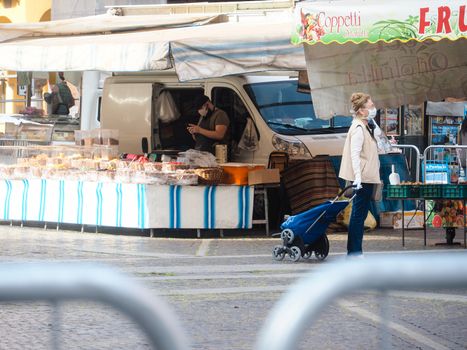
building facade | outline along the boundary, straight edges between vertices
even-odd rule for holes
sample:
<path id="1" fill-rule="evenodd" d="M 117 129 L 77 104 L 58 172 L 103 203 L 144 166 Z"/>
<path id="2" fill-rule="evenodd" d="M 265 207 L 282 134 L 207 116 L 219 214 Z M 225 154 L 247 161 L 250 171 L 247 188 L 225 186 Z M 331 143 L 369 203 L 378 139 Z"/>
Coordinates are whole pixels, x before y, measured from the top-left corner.
<path id="1" fill-rule="evenodd" d="M 21 83 L 30 83 L 23 86 L 18 84 L 17 73 L 9 71 L 0 71 L 0 113 L 6 113 L 10 114 L 17 113 L 22 110 L 29 104 L 34 105 L 39 108 L 42 108 L 42 92 L 48 81 L 48 73 L 36 74 L 34 78 L 31 74 L 24 74 Z M 0 23 L 29 23 L 51 21 L 51 10 L 52 0 L 4 0 L 0 2 Z M 29 94 L 27 92 L 29 85 Z"/>
<path id="2" fill-rule="evenodd" d="M 167 0 L 52 0 L 52 19 L 54 20 L 90 16 L 104 14 L 107 10 L 107 6 L 139 5 L 158 4 L 166 4 Z"/>

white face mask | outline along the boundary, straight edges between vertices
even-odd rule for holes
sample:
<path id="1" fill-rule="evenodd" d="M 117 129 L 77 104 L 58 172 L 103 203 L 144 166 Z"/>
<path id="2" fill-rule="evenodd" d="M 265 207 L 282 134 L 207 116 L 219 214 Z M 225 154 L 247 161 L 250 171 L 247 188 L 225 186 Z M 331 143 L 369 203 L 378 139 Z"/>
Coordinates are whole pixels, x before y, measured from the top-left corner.
<path id="1" fill-rule="evenodd" d="M 199 108 L 198 113 L 201 115 L 199 116 L 205 117 L 207 115 L 208 109 L 209 108 L 205 107 L 200 109 Z"/>
<path id="2" fill-rule="evenodd" d="M 377 112 L 376 108 L 372 107 L 374 108 L 368 110 L 369 113 L 368 114 L 367 118 L 370 119 L 374 119 L 376 116 Z"/>

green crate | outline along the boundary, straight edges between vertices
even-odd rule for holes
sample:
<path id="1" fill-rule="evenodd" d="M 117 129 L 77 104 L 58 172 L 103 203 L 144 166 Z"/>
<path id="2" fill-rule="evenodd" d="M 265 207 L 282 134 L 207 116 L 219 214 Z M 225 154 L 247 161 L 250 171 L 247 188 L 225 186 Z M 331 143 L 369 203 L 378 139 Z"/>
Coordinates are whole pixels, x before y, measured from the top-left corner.
<path id="1" fill-rule="evenodd" d="M 430 198 L 434 199 L 443 198 L 443 187 L 446 185 L 440 184 L 423 184 L 425 185 L 421 186 L 420 193 L 423 198 Z"/>
<path id="2" fill-rule="evenodd" d="M 460 199 L 467 198 L 467 185 L 463 184 L 459 185 L 455 184 L 450 184 L 448 185 L 444 185 L 443 188 L 443 197 L 449 199 Z"/>
<path id="3" fill-rule="evenodd" d="M 387 197 L 392 198 L 418 198 L 420 195 L 420 186 L 418 185 L 388 185 L 387 188 Z"/>

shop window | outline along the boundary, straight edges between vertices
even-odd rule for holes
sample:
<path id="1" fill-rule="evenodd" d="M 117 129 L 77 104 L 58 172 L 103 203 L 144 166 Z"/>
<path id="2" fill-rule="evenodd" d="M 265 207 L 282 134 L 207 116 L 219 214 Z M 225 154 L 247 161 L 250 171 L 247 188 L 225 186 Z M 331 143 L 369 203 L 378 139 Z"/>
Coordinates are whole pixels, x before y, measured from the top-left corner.
<path id="1" fill-rule="evenodd" d="M 193 103 L 198 96 L 204 94 L 204 90 L 200 88 L 176 88 L 172 89 L 164 89 L 161 91 L 166 91 L 170 93 L 180 113 L 179 119 L 169 123 L 163 123 L 159 121 L 158 125 L 159 129 L 159 134 L 160 144 L 163 149 L 172 149 L 185 150 L 194 148 L 194 141 L 191 134 L 187 130 L 188 124 L 197 124 L 199 117 L 197 110 Z"/>
<path id="2" fill-rule="evenodd" d="M 0 109 L 1 113 L 12 114 L 17 114 L 26 107 L 26 100 L 25 96 L 19 95 L 18 92 L 16 79 L 16 75 L 9 75 L 7 74 L 2 76 L 2 79 L 0 79 Z"/>
<path id="3" fill-rule="evenodd" d="M 235 143 L 239 142 L 244 131 L 249 113 L 242 100 L 234 90 L 224 87 L 216 87 L 212 89 L 212 100 L 215 106 L 225 111 L 230 119 L 230 126 L 231 138 Z"/>

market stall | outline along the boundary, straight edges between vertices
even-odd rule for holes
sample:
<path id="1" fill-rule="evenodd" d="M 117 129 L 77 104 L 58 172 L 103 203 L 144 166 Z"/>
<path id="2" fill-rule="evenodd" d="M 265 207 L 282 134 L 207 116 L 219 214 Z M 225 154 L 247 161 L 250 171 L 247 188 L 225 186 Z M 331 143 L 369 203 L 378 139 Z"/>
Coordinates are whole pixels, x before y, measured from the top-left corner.
<path id="1" fill-rule="evenodd" d="M 218 166 L 213 155 L 192 150 L 179 155 L 177 159 L 168 159 L 163 162 L 155 162 L 142 155 L 129 155 L 118 157 L 118 139 L 114 130 L 104 130 L 98 129 L 83 135 L 83 131 L 77 134 L 77 146 L 0 146 L 0 219 L 8 221 L 64 223 L 82 225 L 135 228 L 204 229 L 247 229 L 252 227 L 254 187 L 244 182 L 237 184 L 225 177 L 224 170 Z"/>
<path id="2" fill-rule="evenodd" d="M 187 229 L 248 229 L 252 226 L 253 189 L 249 186 L 193 186 L 159 185 L 131 183 L 70 180 L 59 180 L 33 178 L 20 180 L 0 180 L 0 218 L 5 221 L 65 223 L 69 224 L 147 229 L 152 228 Z"/>
<path id="3" fill-rule="evenodd" d="M 118 155 L 107 145 L 94 150 L 93 136 L 81 138 L 80 149 L 67 147 L 52 151 L 46 157 L 39 153 L 49 153 L 46 149 L 22 148 L 6 150 L 17 158 L 0 163 L 0 178 L 2 188 L 4 220 L 59 222 L 103 226 L 154 228 L 252 228 L 254 188 L 245 181 L 214 181 L 203 176 L 218 171 L 205 166 L 188 168 L 176 161 L 164 162 L 138 161 L 142 158 L 128 159 L 113 159 Z M 259 21 L 231 22 L 223 15 L 178 15 L 118 16 L 110 14 L 81 19 L 48 22 L 45 26 L 38 24 L 16 24 L 0 25 L 0 68 L 19 71 L 84 71 L 143 72 L 175 69 L 180 81 L 202 78 L 269 70 L 303 70 L 305 66 L 303 50 L 292 45 L 289 40 L 291 21 L 290 11 L 284 11 Z M 59 135 L 68 140 L 70 127 Z M 14 55 L 16 60 L 2 58 Z M 54 121 L 56 131 L 59 123 Z M 13 158 L 9 155 L 2 158 Z"/>
<path id="4" fill-rule="evenodd" d="M 66 116 L 52 115 L 47 116 L 37 114 L 29 115 L 15 114 L 11 115 L 5 114 L 0 114 L 0 145 L 25 145 L 32 144 L 41 145 L 69 143 L 73 144 L 75 142 L 74 135 L 75 130 L 79 130 L 80 126 L 80 120 Z"/>
<path id="5" fill-rule="evenodd" d="M 294 44 L 303 46 L 306 60 L 309 86 L 315 111 L 320 119 L 329 119 L 334 116 L 347 114 L 350 108 L 349 99 L 352 93 L 362 91 L 370 94 L 375 104 L 380 110 L 378 115 L 381 128 L 389 137 L 399 137 L 404 143 L 418 146 L 423 150 L 427 142 L 455 142 L 455 136 L 452 132 L 458 125 L 465 113 L 458 118 L 429 117 L 430 124 L 424 122 L 425 115 L 435 115 L 430 110 L 431 104 L 425 101 L 440 101 L 446 98 L 465 98 L 467 82 L 467 22 L 465 2 L 458 0 L 448 2 L 440 1 L 416 1 L 408 2 L 400 0 L 384 3 L 352 0 L 323 2 L 315 1 L 305 1 L 297 4 L 295 11 L 295 24 L 291 40 Z M 416 158 L 407 161 L 409 167 L 417 170 Z M 397 171 L 401 172 L 392 156 L 388 166 L 396 165 Z M 383 180 L 388 181 L 388 174 L 382 169 Z M 419 182 L 406 176 L 405 181 Z M 387 212 L 392 216 L 401 212 Z M 409 199 L 411 206 L 415 200 Z"/>
<path id="6" fill-rule="evenodd" d="M 458 227 L 462 227 L 464 235 L 464 248 L 467 248 L 467 237 L 466 212 L 465 208 L 467 197 L 467 184 L 434 184 L 427 183 L 423 184 L 411 184 L 389 185 L 388 192 L 388 198 L 401 201 L 402 210 L 401 217 L 402 245 L 405 246 L 405 237 L 406 223 L 407 219 L 414 220 L 416 214 L 407 216 L 404 210 L 404 201 L 421 200 L 423 205 L 420 213 L 423 217 L 422 226 L 424 233 L 424 245 L 426 245 L 427 232 L 426 217 L 426 212 L 424 209 L 426 205 L 426 201 L 433 200 L 448 200 L 452 202 L 448 212 L 454 211 L 453 217 L 454 223 Z M 446 219 L 445 224 L 447 229 L 457 227 Z M 452 240 L 447 242 L 448 245 L 453 245 Z M 442 226 L 441 218 L 439 218 L 440 222 L 438 227 Z M 460 206 L 456 205 L 458 200 L 461 204 Z M 431 210 L 429 215 L 434 211 Z"/>

